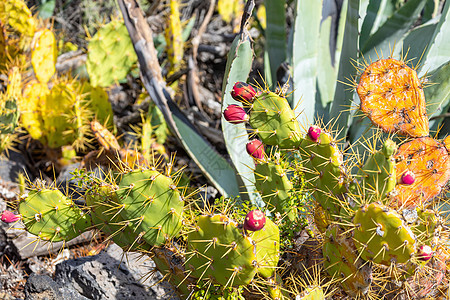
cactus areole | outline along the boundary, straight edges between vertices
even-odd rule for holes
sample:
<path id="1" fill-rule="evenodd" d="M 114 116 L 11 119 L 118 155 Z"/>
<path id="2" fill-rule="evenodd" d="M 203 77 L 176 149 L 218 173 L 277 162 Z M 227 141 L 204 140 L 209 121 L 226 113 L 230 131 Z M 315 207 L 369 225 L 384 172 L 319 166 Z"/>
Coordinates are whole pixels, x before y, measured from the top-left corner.
<path id="1" fill-rule="evenodd" d="M 245 111 L 241 106 L 237 105 L 230 105 L 225 109 L 223 114 L 225 119 L 229 122 L 234 124 L 238 124 L 243 123 L 249 120 L 249 117 Z"/>
<path id="2" fill-rule="evenodd" d="M 261 211 L 256 209 L 251 211 L 246 215 L 244 223 L 244 229 L 248 230 L 249 231 L 258 231 L 262 229 L 265 225 L 266 223 L 266 219 L 265 214 Z"/>
<path id="3" fill-rule="evenodd" d="M 244 82 L 236 82 L 231 92 L 231 96 L 237 101 L 243 102 L 245 103 L 249 103 L 253 102 L 253 98 L 255 97 L 256 93 L 256 92 L 252 86 Z"/>

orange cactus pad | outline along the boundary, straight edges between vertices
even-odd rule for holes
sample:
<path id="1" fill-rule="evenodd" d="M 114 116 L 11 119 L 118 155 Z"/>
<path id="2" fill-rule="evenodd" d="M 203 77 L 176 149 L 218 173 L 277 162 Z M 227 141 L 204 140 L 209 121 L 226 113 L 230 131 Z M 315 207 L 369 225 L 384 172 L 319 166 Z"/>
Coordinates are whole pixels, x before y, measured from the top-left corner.
<path id="1" fill-rule="evenodd" d="M 397 186 L 391 194 L 389 207 L 400 207 L 411 208 L 428 202 L 439 194 L 450 178 L 450 160 L 449 153 L 443 143 L 429 137 L 424 137 L 415 139 L 400 146 L 396 155 Z M 406 184 L 402 183 L 402 175 L 408 171 L 414 172 L 415 180 L 412 184 Z"/>
<path id="2" fill-rule="evenodd" d="M 404 62 L 393 59 L 381 59 L 369 65 L 362 74 L 357 88 L 357 92 L 361 101 L 360 109 L 367 114 L 372 122 L 387 132 L 393 132 L 414 137 L 420 137 L 429 135 L 429 126 L 425 103 L 425 99 L 422 85 L 415 70 L 407 66 Z"/>

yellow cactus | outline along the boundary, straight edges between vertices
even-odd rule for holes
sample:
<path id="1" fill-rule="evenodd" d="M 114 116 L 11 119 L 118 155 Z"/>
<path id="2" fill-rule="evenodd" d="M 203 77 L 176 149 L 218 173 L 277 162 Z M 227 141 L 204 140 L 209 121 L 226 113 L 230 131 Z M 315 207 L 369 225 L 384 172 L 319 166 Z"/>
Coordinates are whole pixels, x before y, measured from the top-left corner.
<path id="1" fill-rule="evenodd" d="M 36 28 L 36 24 L 37 22 L 33 16 L 30 10 L 27 6 L 24 1 L 20 0 L 8 0 L 0 2 L 0 19 L 3 23 L 8 24 L 16 31 L 24 35 L 31 37 L 34 35 Z"/>
<path id="2" fill-rule="evenodd" d="M 50 91 L 47 86 L 47 84 L 40 83 L 35 81 L 31 81 L 24 89 L 23 96 L 19 102 L 19 108 L 21 112 L 21 122 L 23 127 L 25 128 L 32 138 L 40 140 L 44 134 L 43 116 L 41 112 L 43 106 L 45 106 L 46 98 Z"/>
<path id="3" fill-rule="evenodd" d="M 19 67 L 11 67 L 9 70 L 6 94 L 8 98 L 10 98 L 19 99 L 22 93 L 21 90 L 22 84 L 22 80 L 21 73 Z"/>
<path id="4" fill-rule="evenodd" d="M 52 31 L 47 29 L 43 29 L 38 31 L 35 33 L 31 47 L 31 61 L 36 78 L 42 83 L 47 83 L 56 71 L 56 67 L 55 67 L 58 54 L 55 36 Z"/>
<path id="5" fill-rule="evenodd" d="M 165 32 L 165 36 L 167 47 L 167 52 L 169 63 L 170 63 L 169 74 L 173 74 L 175 72 L 179 70 L 181 62 L 183 58 L 183 50 L 182 29 L 179 10 L 179 5 L 178 0 L 170 0 L 170 12 L 171 12 L 167 21 L 167 26 Z"/>

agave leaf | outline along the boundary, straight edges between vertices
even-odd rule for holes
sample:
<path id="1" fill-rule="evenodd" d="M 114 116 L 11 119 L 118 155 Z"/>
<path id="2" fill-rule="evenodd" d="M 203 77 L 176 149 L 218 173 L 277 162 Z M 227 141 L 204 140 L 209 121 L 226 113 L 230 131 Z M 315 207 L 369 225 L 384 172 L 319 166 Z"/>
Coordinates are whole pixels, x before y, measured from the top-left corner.
<path id="1" fill-rule="evenodd" d="M 285 26 L 286 22 L 285 9 L 286 4 L 284 0 L 265 0 L 264 2 L 266 9 L 266 19 L 265 42 L 265 71 L 266 81 L 269 86 L 277 82 L 276 72 L 281 63 L 285 62 L 286 56 L 286 30 Z M 270 66 L 270 75 L 268 69 L 266 66 Z"/>
<path id="2" fill-rule="evenodd" d="M 431 40 L 431 44 L 427 49 L 424 54 L 424 58 L 422 67 L 419 71 L 419 76 L 423 76 L 426 72 L 430 72 L 438 68 L 442 65 L 450 60 L 450 55 L 449 57 L 450 49 L 450 10 L 449 12 L 450 2 L 446 1 L 445 5 L 438 24 Z"/>
<path id="3" fill-rule="evenodd" d="M 383 23 L 393 14 L 395 10 L 394 6 L 390 0 L 381 0 L 379 1 L 369 1 L 365 15 L 360 14 L 363 20 L 360 30 L 361 31 L 359 44 L 361 48 L 367 41 L 371 35 L 376 32 Z"/>
<path id="4" fill-rule="evenodd" d="M 294 88 L 292 105 L 297 116 L 298 121 L 302 124 L 309 122 L 313 122 L 316 115 L 315 107 L 316 91 L 317 62 L 319 43 L 319 34 L 322 9 L 322 1 L 305 1 L 297 0 L 295 6 L 295 24 L 293 28 L 293 51 L 292 55 L 293 61 L 293 68 L 292 66 Z"/>
<path id="5" fill-rule="evenodd" d="M 422 57 L 426 50 L 429 46 L 436 28 L 440 18 L 436 18 L 424 24 L 415 28 L 409 32 L 403 40 L 398 44 L 396 46 L 393 57 L 404 57 L 407 53 L 407 60 L 413 65 L 417 65 Z"/>
<path id="6" fill-rule="evenodd" d="M 427 102 L 427 112 L 430 118 L 430 126 L 431 130 L 435 131 L 438 129 L 438 125 L 442 119 L 441 118 L 435 119 L 432 118 L 449 111 L 450 105 L 450 61 L 445 64 L 428 74 L 427 73 L 428 79 L 432 84 L 432 85 L 424 89 L 425 94 L 425 98 Z"/>
<path id="7" fill-rule="evenodd" d="M 364 54 L 367 60 L 373 60 L 377 59 L 379 54 L 383 54 L 387 55 L 391 53 L 391 49 L 403 38 L 405 34 L 410 28 L 412 24 L 416 21 L 426 2 L 426 0 L 410 0 L 400 8 L 390 17 L 386 21 L 372 36 L 370 36 L 361 48 L 361 50 Z"/>
<path id="8" fill-rule="evenodd" d="M 238 181 L 244 185 L 244 190 L 241 194 L 242 198 L 247 198 L 255 205 L 262 206 L 263 203 L 258 194 L 254 185 L 255 181 L 254 173 L 248 168 L 254 165 L 254 161 L 249 155 L 245 154 L 245 146 L 249 141 L 247 131 L 244 124 L 232 124 L 228 122 L 222 117 L 221 123 L 226 147 L 235 168 L 238 174 Z M 222 91 L 222 112 L 231 104 L 240 104 L 232 98 L 230 93 L 235 83 L 239 81 L 246 82 L 252 66 L 253 56 L 250 39 L 246 30 L 241 30 L 241 33 L 234 39 L 228 56 Z"/>
<path id="9" fill-rule="evenodd" d="M 355 0 L 349 0 L 347 3 L 347 13 L 345 17 L 346 19 L 342 50 L 340 57 L 339 64 L 338 77 L 334 96 L 334 100 L 331 107 L 330 116 L 335 122 L 336 126 L 340 131 L 339 137 L 345 136 L 347 130 L 350 114 L 351 105 L 354 94 L 354 92 L 345 84 L 350 82 L 349 76 L 355 72 L 354 63 L 357 59 L 358 33 L 358 23 L 359 1 Z"/>
<path id="10" fill-rule="evenodd" d="M 318 104 L 320 103 L 322 108 L 325 108 L 333 99 L 335 89 L 337 74 L 335 69 L 332 64 L 332 60 L 329 46 L 331 29 L 332 21 L 331 15 L 324 20 L 323 19 L 320 30 L 320 34 L 318 54 L 317 77 L 318 90 L 319 94 L 317 96 L 320 102 L 315 105 L 317 109 Z M 318 113 L 325 118 L 324 114 L 327 111 L 319 111 Z"/>

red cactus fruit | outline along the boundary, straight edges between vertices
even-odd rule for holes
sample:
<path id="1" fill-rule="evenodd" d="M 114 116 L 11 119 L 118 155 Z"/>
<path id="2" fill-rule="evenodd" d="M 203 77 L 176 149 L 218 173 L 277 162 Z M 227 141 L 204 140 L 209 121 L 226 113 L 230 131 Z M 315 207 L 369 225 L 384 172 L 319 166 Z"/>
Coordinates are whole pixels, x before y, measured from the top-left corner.
<path id="1" fill-rule="evenodd" d="M 265 214 L 261 211 L 256 209 L 251 211 L 246 215 L 244 223 L 244 229 L 248 230 L 249 231 L 258 231 L 262 229 L 265 226 L 266 220 Z"/>
<path id="2" fill-rule="evenodd" d="M 406 185 L 410 185 L 414 183 L 415 181 L 415 175 L 412 171 L 408 170 L 402 175 L 401 179 L 401 183 Z"/>
<path id="3" fill-rule="evenodd" d="M 235 100 L 246 103 L 251 103 L 256 94 L 256 92 L 252 86 L 244 82 L 236 82 L 231 92 L 231 95 Z"/>
<path id="4" fill-rule="evenodd" d="M 427 261 L 431 259 L 433 255 L 433 251 L 431 247 L 427 245 L 423 245 L 419 247 L 418 255 L 418 259 L 422 261 Z"/>
<path id="5" fill-rule="evenodd" d="M 228 122 L 235 124 L 246 122 L 249 120 L 249 117 L 241 106 L 237 105 L 229 105 L 224 111 L 223 115 Z"/>
<path id="6" fill-rule="evenodd" d="M 319 139 L 320 135 L 322 131 L 320 127 L 312 125 L 308 130 L 308 135 L 311 140 L 315 142 L 317 142 Z"/>
<path id="7" fill-rule="evenodd" d="M 260 159 L 260 160 L 264 158 L 264 147 L 261 141 L 256 139 L 255 139 L 247 143 L 246 147 L 247 153 L 251 156 L 256 159 Z"/>
<path id="8" fill-rule="evenodd" d="M 6 210 L 2 213 L 1 217 L 1 221 L 2 221 L 6 223 L 11 223 L 15 222 L 20 219 L 20 217 L 19 215 L 15 215 L 13 212 Z"/>

